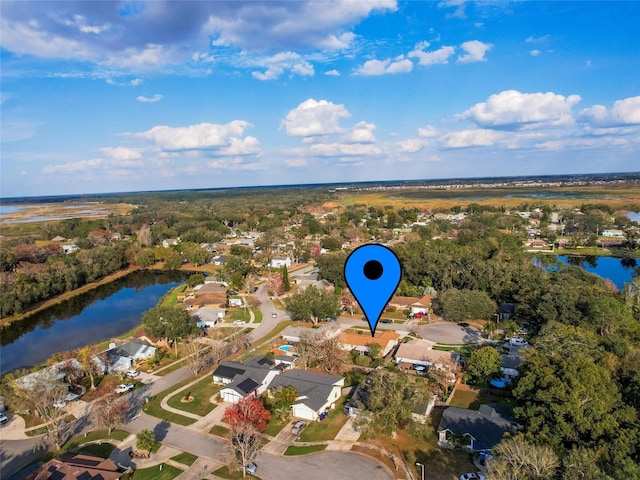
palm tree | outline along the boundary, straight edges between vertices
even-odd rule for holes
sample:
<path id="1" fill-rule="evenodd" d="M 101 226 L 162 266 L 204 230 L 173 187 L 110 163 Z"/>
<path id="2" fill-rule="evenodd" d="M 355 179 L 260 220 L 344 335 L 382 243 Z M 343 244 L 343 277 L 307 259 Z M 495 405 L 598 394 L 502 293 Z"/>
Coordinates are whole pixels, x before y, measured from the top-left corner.
<path id="1" fill-rule="evenodd" d="M 149 456 L 152 450 L 156 444 L 155 436 L 153 431 L 148 429 L 142 429 L 136 436 L 136 447 L 140 450 L 144 450 L 148 451 Z"/>
<path id="2" fill-rule="evenodd" d="M 483 330 L 487 335 L 489 339 L 493 339 L 493 335 L 495 334 L 497 329 L 497 325 L 492 321 L 489 321 L 484 324 L 483 329 Z"/>

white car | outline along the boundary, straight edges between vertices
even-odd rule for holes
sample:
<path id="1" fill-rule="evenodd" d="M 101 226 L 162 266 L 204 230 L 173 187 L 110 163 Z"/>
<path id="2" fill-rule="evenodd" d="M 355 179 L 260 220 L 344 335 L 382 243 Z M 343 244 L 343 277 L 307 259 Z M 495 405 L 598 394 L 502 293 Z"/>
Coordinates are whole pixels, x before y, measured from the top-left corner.
<path id="1" fill-rule="evenodd" d="M 236 320 L 232 323 L 235 325 L 245 325 L 246 323 L 245 321 L 241 320 Z"/>
<path id="2" fill-rule="evenodd" d="M 139 371 L 135 370 L 129 370 L 125 372 L 124 376 L 126 377 L 133 378 L 137 377 L 140 373 Z"/>
<path id="3" fill-rule="evenodd" d="M 475 473 L 471 472 L 473 473 L 468 473 L 464 474 L 459 477 L 459 480 L 486 480 L 486 475 L 485 475 L 481 473 Z"/>
<path id="4" fill-rule="evenodd" d="M 271 317 L 273 318 L 277 318 L 277 314 L 276 312 L 272 312 Z"/>
<path id="5" fill-rule="evenodd" d="M 0 413 L 0 425 L 4 425 L 5 424 L 9 421 L 7 416 L 2 413 Z"/>
<path id="6" fill-rule="evenodd" d="M 126 384 L 121 384 L 114 390 L 116 394 L 121 394 L 131 390 L 135 387 L 133 383 L 128 383 Z"/>

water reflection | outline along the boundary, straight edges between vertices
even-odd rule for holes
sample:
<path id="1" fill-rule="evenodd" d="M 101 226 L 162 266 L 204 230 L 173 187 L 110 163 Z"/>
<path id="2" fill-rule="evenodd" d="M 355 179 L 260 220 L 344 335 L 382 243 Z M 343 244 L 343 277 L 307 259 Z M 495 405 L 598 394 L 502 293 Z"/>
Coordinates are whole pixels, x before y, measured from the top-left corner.
<path id="1" fill-rule="evenodd" d="M 188 274 L 184 272 L 164 272 L 146 271 L 136 272 L 56 305 L 2 330 L 0 341 L 0 373 L 4 373 L 19 367 L 35 365 L 44 361 L 55 353 L 74 349 L 90 343 L 95 343 L 121 334 L 139 325 L 142 313 L 156 304 L 166 292 L 184 280 Z"/>

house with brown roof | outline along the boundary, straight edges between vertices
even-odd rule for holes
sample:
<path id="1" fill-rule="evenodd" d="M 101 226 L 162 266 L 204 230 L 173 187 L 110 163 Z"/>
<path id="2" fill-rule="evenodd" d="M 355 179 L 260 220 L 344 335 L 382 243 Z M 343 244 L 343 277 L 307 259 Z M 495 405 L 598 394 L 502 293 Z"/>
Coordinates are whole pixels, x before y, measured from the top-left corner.
<path id="1" fill-rule="evenodd" d="M 73 453 L 67 452 L 49 461 L 25 476 L 23 480 L 76 480 L 80 479 L 87 480 L 117 480 L 121 478 L 123 474 L 118 471 L 118 467 L 111 459 L 107 459 L 84 453 Z"/>
<path id="2" fill-rule="evenodd" d="M 440 369 L 451 369 L 456 367 L 459 363 L 460 357 L 457 353 L 437 350 L 433 350 L 434 343 L 430 341 L 422 339 L 415 339 L 408 342 L 400 344 L 395 354 L 396 364 L 405 370 L 414 369 L 418 366 L 429 367 L 434 367 Z"/>
<path id="3" fill-rule="evenodd" d="M 393 331 L 384 330 L 375 332 L 374 338 L 370 336 L 369 332 L 361 331 L 362 333 L 352 330 L 348 330 L 340 334 L 340 344 L 343 349 L 349 351 L 356 350 L 362 354 L 369 353 L 369 344 L 374 343 L 378 344 L 382 349 L 382 355 L 385 356 L 398 344 L 400 338 L 399 334 Z"/>
<path id="4" fill-rule="evenodd" d="M 410 309 L 412 314 L 423 313 L 427 313 L 431 306 L 434 297 L 430 294 L 427 294 L 422 297 L 413 297 L 393 296 L 389 304 L 389 306 L 404 310 Z"/>

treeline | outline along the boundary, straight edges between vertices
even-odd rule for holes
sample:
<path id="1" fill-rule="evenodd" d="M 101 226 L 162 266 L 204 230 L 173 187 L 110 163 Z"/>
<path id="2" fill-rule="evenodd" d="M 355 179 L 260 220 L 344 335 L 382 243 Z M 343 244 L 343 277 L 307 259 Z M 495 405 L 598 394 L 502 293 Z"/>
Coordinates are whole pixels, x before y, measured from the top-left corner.
<path id="1" fill-rule="evenodd" d="M 98 247 L 88 250 L 83 250 L 70 255 L 60 254 L 49 255 L 43 263 L 32 263 L 22 262 L 18 272 L 8 272 L 4 271 L 0 273 L 0 315 L 3 317 L 22 312 L 31 305 L 51 297 L 74 289 L 124 268 L 127 264 L 126 253 L 127 243 L 123 242 Z"/>

